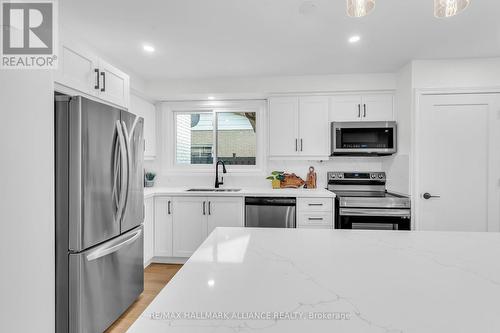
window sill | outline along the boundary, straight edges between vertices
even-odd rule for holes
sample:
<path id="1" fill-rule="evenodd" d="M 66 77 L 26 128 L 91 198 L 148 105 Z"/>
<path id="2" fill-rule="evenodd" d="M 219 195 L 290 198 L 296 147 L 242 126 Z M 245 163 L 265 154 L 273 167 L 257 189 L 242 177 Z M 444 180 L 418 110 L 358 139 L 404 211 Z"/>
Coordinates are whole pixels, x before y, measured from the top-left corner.
<path id="1" fill-rule="evenodd" d="M 215 169 L 213 168 L 194 169 L 188 168 L 176 168 L 172 169 L 165 170 L 161 173 L 165 176 L 177 175 L 181 175 L 185 176 L 188 175 L 207 176 L 207 175 L 211 176 L 215 174 Z M 257 168 L 252 168 L 250 169 L 246 168 L 232 169 L 231 166 L 226 166 L 227 171 L 227 175 L 236 176 L 257 176 L 268 175 L 263 169 Z"/>

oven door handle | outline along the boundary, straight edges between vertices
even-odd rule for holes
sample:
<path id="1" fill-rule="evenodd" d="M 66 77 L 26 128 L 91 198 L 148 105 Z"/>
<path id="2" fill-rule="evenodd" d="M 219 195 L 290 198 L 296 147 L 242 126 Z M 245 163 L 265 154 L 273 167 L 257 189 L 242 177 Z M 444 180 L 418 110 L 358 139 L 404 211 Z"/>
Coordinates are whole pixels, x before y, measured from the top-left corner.
<path id="1" fill-rule="evenodd" d="M 391 217 L 401 217 L 410 218 L 412 212 L 408 209 L 374 209 L 352 208 L 342 208 L 338 211 L 340 216 L 368 216 Z"/>

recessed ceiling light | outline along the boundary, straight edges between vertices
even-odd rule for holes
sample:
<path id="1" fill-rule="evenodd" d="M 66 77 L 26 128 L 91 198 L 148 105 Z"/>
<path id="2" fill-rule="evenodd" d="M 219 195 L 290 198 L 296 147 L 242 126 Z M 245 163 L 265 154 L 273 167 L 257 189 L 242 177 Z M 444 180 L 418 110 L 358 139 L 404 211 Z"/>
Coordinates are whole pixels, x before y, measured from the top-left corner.
<path id="1" fill-rule="evenodd" d="M 146 44 L 144 44 L 143 47 L 143 49 L 145 52 L 152 53 L 156 50 L 155 49 L 152 45 Z"/>
<path id="2" fill-rule="evenodd" d="M 216 98 L 213 96 L 208 96 L 208 100 L 213 100 Z"/>
<path id="3" fill-rule="evenodd" d="M 356 43 L 360 41 L 361 37 L 358 35 L 354 35 L 352 36 L 348 39 L 349 43 Z"/>

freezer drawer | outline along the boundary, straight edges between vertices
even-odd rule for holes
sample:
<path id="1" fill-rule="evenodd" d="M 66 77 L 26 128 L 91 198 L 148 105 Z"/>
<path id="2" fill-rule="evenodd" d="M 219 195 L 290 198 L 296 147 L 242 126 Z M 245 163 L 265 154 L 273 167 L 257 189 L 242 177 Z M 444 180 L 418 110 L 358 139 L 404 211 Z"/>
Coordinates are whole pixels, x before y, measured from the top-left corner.
<path id="1" fill-rule="evenodd" d="M 93 333 L 102 332 L 116 320 L 134 301 L 142 293 L 144 284 L 143 265 L 143 225 L 127 233 L 89 250 L 76 254 L 69 254 L 69 333 Z"/>

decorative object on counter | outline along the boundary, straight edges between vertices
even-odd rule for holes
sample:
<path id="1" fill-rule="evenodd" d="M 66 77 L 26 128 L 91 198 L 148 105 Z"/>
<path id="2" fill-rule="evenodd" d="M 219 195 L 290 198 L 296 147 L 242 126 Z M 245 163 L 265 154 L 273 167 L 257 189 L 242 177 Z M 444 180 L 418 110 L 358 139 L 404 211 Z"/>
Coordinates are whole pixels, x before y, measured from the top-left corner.
<path id="1" fill-rule="evenodd" d="M 281 181 L 285 179 L 284 174 L 284 172 L 280 171 L 273 171 L 270 176 L 265 179 L 267 179 L 272 181 L 272 188 L 275 189 L 279 189 L 281 186 Z"/>
<path id="2" fill-rule="evenodd" d="M 317 172 L 316 174 L 315 169 L 312 165 L 311 167 L 310 165 L 306 180 L 305 188 L 310 189 L 316 189 L 317 187 Z"/>
<path id="3" fill-rule="evenodd" d="M 297 176 L 297 175 L 293 173 L 291 174 L 285 173 L 283 174 L 284 178 L 281 182 L 281 188 L 298 188 L 304 185 L 305 184 L 304 180 Z"/>
<path id="4" fill-rule="evenodd" d="M 147 187 L 152 187 L 154 186 L 154 182 L 156 175 L 154 172 L 146 172 L 145 175 L 144 186 Z"/>

